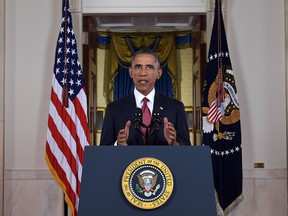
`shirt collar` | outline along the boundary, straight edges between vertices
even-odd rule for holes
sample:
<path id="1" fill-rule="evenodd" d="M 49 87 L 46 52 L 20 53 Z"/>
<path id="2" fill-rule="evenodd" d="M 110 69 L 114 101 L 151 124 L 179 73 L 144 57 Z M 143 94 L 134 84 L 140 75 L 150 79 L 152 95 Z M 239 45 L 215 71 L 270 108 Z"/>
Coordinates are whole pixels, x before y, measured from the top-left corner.
<path id="1" fill-rule="evenodd" d="M 136 102 L 136 106 L 141 108 L 142 106 L 142 101 L 144 97 L 148 98 L 149 100 L 150 103 L 151 101 L 151 105 L 149 106 L 149 104 L 148 103 L 149 109 L 150 107 L 150 106 L 153 107 L 154 103 L 155 92 L 155 88 L 153 88 L 153 90 L 146 96 L 145 96 L 142 94 L 135 88 L 134 91 L 135 98 Z"/>

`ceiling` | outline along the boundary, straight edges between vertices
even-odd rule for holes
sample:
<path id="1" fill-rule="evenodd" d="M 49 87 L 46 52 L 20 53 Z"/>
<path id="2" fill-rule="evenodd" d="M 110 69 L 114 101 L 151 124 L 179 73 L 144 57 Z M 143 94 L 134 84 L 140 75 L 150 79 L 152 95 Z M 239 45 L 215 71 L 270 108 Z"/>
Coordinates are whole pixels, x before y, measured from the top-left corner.
<path id="1" fill-rule="evenodd" d="M 89 21 L 89 31 L 117 31 L 126 32 L 133 31 L 133 32 L 137 31 L 141 32 L 146 31 L 144 32 L 158 31 L 156 32 L 163 31 L 178 31 L 199 29 L 199 23 L 200 23 L 199 19 L 200 15 L 182 14 L 167 14 L 153 15 L 149 14 L 147 15 L 91 15 L 86 17 Z"/>

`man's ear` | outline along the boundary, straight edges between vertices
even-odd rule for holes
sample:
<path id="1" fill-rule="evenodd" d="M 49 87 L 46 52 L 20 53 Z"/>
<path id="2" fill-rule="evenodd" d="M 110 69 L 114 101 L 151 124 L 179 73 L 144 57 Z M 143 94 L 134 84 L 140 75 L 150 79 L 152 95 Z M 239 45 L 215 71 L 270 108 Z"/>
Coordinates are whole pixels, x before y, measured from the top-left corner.
<path id="1" fill-rule="evenodd" d="M 131 78 L 133 78 L 133 74 L 132 67 L 129 67 L 129 74 Z"/>
<path id="2" fill-rule="evenodd" d="M 161 76 L 163 72 L 161 67 L 160 69 L 157 70 L 158 74 L 157 78 L 158 80 Z"/>

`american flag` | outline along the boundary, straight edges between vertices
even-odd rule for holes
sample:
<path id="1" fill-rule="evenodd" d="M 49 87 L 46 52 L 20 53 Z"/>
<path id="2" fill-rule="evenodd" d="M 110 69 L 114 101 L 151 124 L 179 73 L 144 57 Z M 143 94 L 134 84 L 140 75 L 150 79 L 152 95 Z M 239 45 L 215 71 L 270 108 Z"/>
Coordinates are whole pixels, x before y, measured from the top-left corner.
<path id="1" fill-rule="evenodd" d="M 70 12 L 69 0 L 62 0 L 62 20 L 61 29 L 59 33 L 55 55 L 54 70 L 52 78 L 52 86 L 48 120 L 48 125 L 46 145 L 46 152 L 45 157 L 48 167 L 65 194 L 65 200 L 74 216 L 78 215 L 78 210 L 81 178 L 82 174 L 82 167 L 84 152 L 84 147 L 89 145 L 90 141 L 87 112 L 87 97 L 85 91 L 83 74 L 78 57 L 76 39 L 73 29 L 71 11 Z"/>
<path id="2" fill-rule="evenodd" d="M 209 109 L 208 114 L 207 116 L 209 121 L 213 123 L 222 119 L 222 114 L 217 105 L 215 101 L 211 103 Z"/>
<path id="3" fill-rule="evenodd" d="M 221 8 L 221 0 L 215 0 L 215 11 L 214 20 L 207 62 L 202 100 L 203 144 L 210 147 L 214 181 L 214 185 L 216 193 L 217 211 L 219 216 L 224 216 L 229 214 L 243 199 L 242 190 L 243 175 L 242 174 L 242 149 L 241 136 L 240 113 L 236 84 L 230 59 L 230 55 L 228 47 Z"/>

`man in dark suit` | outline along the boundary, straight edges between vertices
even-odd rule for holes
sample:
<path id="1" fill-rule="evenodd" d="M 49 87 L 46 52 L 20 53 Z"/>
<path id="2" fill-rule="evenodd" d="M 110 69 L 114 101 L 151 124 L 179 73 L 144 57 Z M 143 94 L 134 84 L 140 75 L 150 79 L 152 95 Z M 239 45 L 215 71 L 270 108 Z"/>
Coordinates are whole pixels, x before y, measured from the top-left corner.
<path id="1" fill-rule="evenodd" d="M 135 145 L 172 145 L 176 146 L 181 145 L 191 145 L 189 135 L 188 125 L 183 103 L 177 100 L 156 93 L 154 87 L 156 80 L 160 78 L 162 74 L 162 70 L 160 67 L 160 63 L 158 55 L 154 52 L 148 49 L 142 49 L 134 54 L 129 71 L 130 75 L 133 80 L 135 87 L 134 92 L 119 100 L 108 104 L 106 110 L 105 118 L 104 118 L 101 136 L 100 145 L 116 145 L 120 146 Z M 160 120 L 156 122 L 157 126 L 156 131 L 151 128 L 148 129 L 146 138 L 143 137 L 144 133 L 137 127 L 137 123 L 133 124 L 133 116 L 137 107 L 142 107 L 144 97 L 148 98 L 148 102 L 147 104 L 151 113 L 156 110 L 160 115 Z"/>

